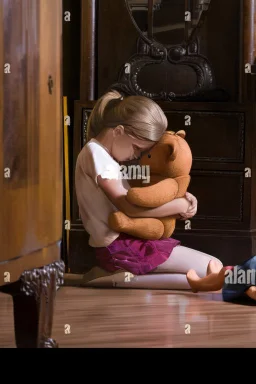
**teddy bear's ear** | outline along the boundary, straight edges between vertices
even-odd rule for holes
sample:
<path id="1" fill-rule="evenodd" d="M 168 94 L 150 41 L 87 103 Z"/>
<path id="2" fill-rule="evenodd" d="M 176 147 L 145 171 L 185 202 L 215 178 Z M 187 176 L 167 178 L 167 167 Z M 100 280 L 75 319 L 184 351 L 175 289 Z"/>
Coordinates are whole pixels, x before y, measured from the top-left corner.
<path id="1" fill-rule="evenodd" d="M 171 135 L 175 135 L 175 132 L 173 131 L 166 131 L 166 133 Z"/>
<path id="2" fill-rule="evenodd" d="M 177 155 L 177 144 L 175 140 L 174 142 L 169 144 L 170 154 L 170 160 L 173 161 L 176 159 Z"/>
<path id="3" fill-rule="evenodd" d="M 186 132 L 183 130 L 181 130 L 177 132 L 176 135 L 182 137 L 184 140 L 186 136 Z"/>

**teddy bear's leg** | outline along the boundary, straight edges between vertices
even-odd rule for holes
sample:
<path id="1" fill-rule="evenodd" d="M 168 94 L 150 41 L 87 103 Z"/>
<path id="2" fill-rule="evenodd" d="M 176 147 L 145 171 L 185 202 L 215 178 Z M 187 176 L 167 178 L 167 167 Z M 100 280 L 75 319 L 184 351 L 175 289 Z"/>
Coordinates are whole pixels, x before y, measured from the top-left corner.
<path id="1" fill-rule="evenodd" d="M 175 229 L 176 223 L 176 219 L 172 217 L 164 217 L 166 218 L 162 218 L 158 219 L 163 223 L 164 228 L 164 232 L 163 233 L 162 238 L 167 238 L 171 237 Z"/>
<path id="2" fill-rule="evenodd" d="M 161 238 L 163 234 L 164 230 L 163 224 L 160 220 L 152 218 L 131 218 L 119 211 L 114 213 L 110 214 L 108 222 L 111 229 L 117 232 L 121 232 L 137 237 L 144 239 L 152 240 L 156 240 Z"/>
<path id="3" fill-rule="evenodd" d="M 141 207 L 145 207 L 149 208 L 158 207 L 164 204 L 173 200 L 176 196 L 178 192 L 178 184 L 174 179 L 168 178 L 161 181 L 156 184 L 149 186 L 145 186 L 141 188 L 132 188 L 128 190 L 127 196 L 127 200 L 132 204 L 137 205 Z"/>
<path id="4" fill-rule="evenodd" d="M 176 198 L 184 197 L 190 183 L 191 177 L 188 175 L 184 175 L 186 176 L 181 176 L 174 179 L 177 182 L 178 186 L 178 192 Z"/>

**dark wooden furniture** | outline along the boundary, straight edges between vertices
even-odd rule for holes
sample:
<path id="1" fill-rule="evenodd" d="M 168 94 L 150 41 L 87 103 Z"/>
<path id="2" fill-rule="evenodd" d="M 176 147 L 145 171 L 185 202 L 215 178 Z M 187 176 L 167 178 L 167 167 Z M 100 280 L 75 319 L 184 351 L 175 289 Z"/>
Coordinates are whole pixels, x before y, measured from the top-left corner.
<path id="1" fill-rule="evenodd" d="M 110 1 L 82 0 L 81 57 L 80 98 L 75 104 L 74 155 L 74 168 L 77 156 L 83 145 L 87 119 L 96 99 L 112 87 L 127 95 L 143 95 L 153 98 L 164 110 L 169 122 L 169 129 L 176 131 L 184 128 L 193 153 L 192 181 L 189 191 L 199 198 L 198 214 L 190 221 L 178 223 L 174 236 L 182 241 L 183 245 L 215 255 L 226 264 L 235 264 L 256 254 L 256 166 L 255 147 L 256 143 L 255 92 L 255 2 L 251 0 L 123 0 L 118 2 Z M 71 238 L 69 264 L 70 272 L 83 273 L 93 260 L 87 243 L 88 237 L 81 224 L 73 185 Z M 191 21 L 185 21 L 184 15 L 187 10 L 191 12 Z"/>
<path id="2" fill-rule="evenodd" d="M 0 181 L 1 198 L 0 203 L 0 290 L 13 296 L 16 347 L 41 348 L 52 348 L 58 346 L 51 336 L 55 290 L 63 283 L 64 265 L 60 258 L 60 250 L 62 230 L 62 172 L 62 126 L 61 63 L 62 8 L 61 0 L 21 0 L 0 0 L 0 66 L 5 70 L 0 72 L 0 167 L 2 174 Z"/>

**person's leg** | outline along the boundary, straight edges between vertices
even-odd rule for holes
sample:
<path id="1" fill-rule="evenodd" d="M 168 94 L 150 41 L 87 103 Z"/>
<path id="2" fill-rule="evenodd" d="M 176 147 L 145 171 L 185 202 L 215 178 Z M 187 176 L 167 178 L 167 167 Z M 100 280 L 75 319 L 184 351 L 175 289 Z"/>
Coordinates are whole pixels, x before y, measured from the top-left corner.
<path id="1" fill-rule="evenodd" d="M 143 289 L 161 289 L 166 290 L 170 289 L 175 290 L 189 290 L 191 289 L 189 285 L 185 274 L 174 274 L 170 273 L 156 274 L 151 273 L 144 275 L 134 275 L 128 272 L 120 272 L 112 275 L 95 279 L 83 285 L 88 287 L 103 288 L 109 288 L 113 287 L 118 288 Z"/>
<path id="2" fill-rule="evenodd" d="M 142 289 L 164 289 L 185 290 L 189 290 L 191 289 L 187 280 L 186 274 L 190 269 L 194 269 L 200 277 L 206 276 L 208 267 L 210 260 L 215 260 L 222 265 L 222 263 L 212 256 L 206 254 L 192 249 L 181 246 L 174 247 L 174 249 L 168 260 L 153 271 L 145 275 L 134 276 L 126 272 L 116 273 L 110 276 L 101 277 L 87 283 L 86 286 L 95 287 L 110 287 Z"/>
<path id="3" fill-rule="evenodd" d="M 182 246 L 176 246 L 173 250 L 168 260 L 159 266 L 154 270 L 154 273 L 165 273 L 169 272 L 172 273 L 187 274 L 188 271 L 192 269 L 196 272 L 199 277 L 205 277 L 207 274 L 207 269 L 210 261 L 213 260 L 222 267 L 222 263 L 215 257 L 199 251 L 189 248 Z"/>

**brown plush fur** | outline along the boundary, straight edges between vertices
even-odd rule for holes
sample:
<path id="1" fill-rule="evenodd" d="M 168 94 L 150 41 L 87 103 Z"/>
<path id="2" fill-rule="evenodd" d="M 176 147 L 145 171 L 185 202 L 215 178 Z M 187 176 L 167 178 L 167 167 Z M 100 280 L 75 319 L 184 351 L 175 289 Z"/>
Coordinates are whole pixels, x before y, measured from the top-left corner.
<path id="1" fill-rule="evenodd" d="M 161 139 L 148 153 L 144 154 L 140 161 L 140 165 L 150 165 L 150 183 L 144 184 L 141 180 L 129 181 L 132 187 L 128 192 L 127 199 L 130 203 L 142 207 L 153 208 L 158 207 L 177 198 L 184 196 L 190 183 L 190 173 L 192 165 L 192 156 L 190 148 L 185 139 L 186 134 L 184 130 L 176 133 L 168 130 Z M 126 233 L 136 237 L 153 240 L 163 238 L 169 238 L 175 229 L 176 219 L 172 217 L 160 218 L 131 218 L 120 212 L 115 212 L 109 216 L 109 224 L 110 228 L 118 232 Z"/>

